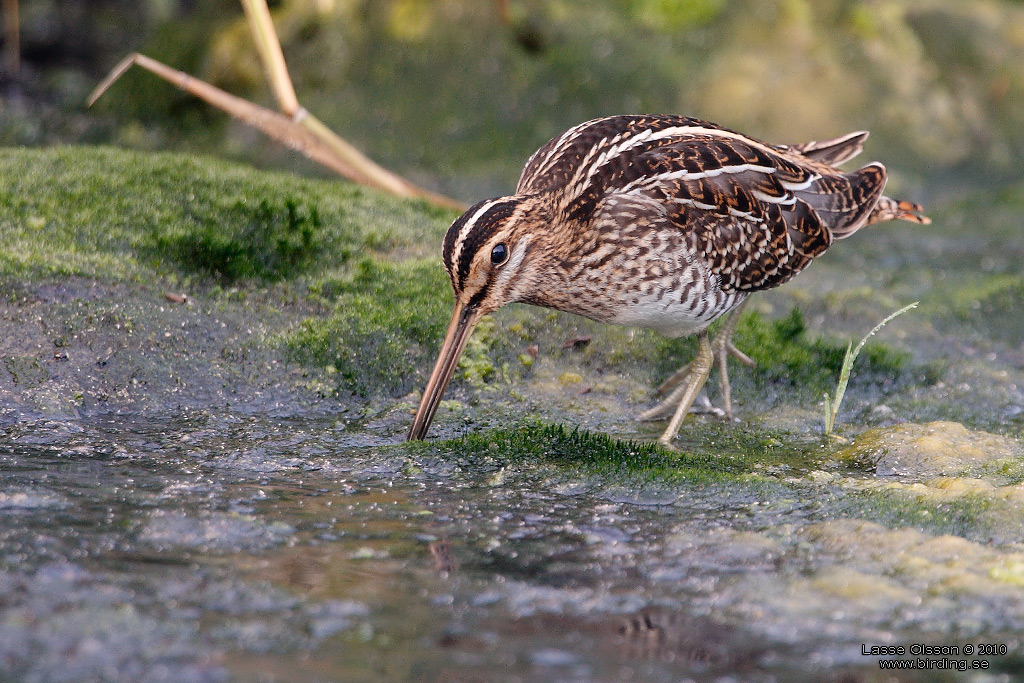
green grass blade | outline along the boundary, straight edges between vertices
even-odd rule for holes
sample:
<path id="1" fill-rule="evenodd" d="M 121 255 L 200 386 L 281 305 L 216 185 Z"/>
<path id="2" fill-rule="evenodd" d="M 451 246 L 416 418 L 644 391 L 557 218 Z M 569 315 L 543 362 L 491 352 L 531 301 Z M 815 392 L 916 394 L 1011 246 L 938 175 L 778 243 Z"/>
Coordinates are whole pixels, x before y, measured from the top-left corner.
<path id="1" fill-rule="evenodd" d="M 889 315 L 872 329 L 869 333 L 862 338 L 856 347 L 852 349 L 852 342 L 847 346 L 834 399 L 830 401 L 826 395 L 825 407 L 826 411 L 825 428 L 825 436 L 831 436 L 839 410 L 852 373 L 853 365 L 867 341 L 887 324 L 900 315 L 918 306 L 920 302 L 914 302 Z"/>

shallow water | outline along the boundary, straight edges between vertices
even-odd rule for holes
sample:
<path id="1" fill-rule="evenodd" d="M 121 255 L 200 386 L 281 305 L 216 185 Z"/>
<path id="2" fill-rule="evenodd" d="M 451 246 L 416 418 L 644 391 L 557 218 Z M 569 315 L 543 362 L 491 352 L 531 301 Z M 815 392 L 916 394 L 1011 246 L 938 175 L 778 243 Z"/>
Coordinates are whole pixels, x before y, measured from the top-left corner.
<path id="1" fill-rule="evenodd" d="M 412 460 L 404 450 L 380 445 L 374 432 L 324 419 L 287 419 L 203 412 L 167 419 L 94 418 L 87 421 L 39 421 L 6 428 L 0 440 L 0 671 L 23 680 L 675 680 L 729 675 L 734 680 L 884 679 L 876 657 L 861 655 L 861 645 L 1007 643 L 1009 656 L 983 657 L 992 667 L 982 674 L 924 671 L 916 680 L 1006 680 L 1024 670 L 1020 656 L 1024 611 L 1019 584 L 975 585 L 939 585 L 912 567 L 926 560 L 939 568 L 981 552 L 984 545 L 958 538 L 959 549 L 927 550 L 941 537 L 834 519 L 820 490 L 801 501 L 790 488 L 677 485 L 632 487 L 543 467 L 497 467 L 486 457 L 457 459 L 441 451 Z M 865 552 L 855 538 L 865 537 L 884 553 Z"/>

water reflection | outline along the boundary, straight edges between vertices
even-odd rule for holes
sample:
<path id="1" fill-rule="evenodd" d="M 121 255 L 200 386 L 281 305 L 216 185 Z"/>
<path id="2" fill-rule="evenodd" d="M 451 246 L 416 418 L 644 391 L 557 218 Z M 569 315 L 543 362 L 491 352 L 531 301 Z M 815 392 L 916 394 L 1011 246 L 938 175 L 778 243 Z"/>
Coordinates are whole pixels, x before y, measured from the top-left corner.
<path id="1" fill-rule="evenodd" d="M 859 642 L 948 642 L 951 624 L 963 636 L 1001 637 L 1017 653 L 1024 609 L 976 578 L 967 592 L 938 592 L 933 580 L 964 582 L 970 568 L 948 560 L 941 573 L 914 574 L 935 544 L 919 531 L 901 547 L 901 531 L 886 531 L 877 525 L 818 521 L 824 502 L 764 497 L 755 491 L 679 484 L 671 496 L 607 487 L 599 480 L 561 479 L 540 467 L 486 467 L 438 453 L 411 463 L 401 449 L 343 447 L 326 421 L 283 421 L 207 413 L 170 420 L 59 421 L 7 427 L 0 448 L 0 633 L 0 668 L 16 678 L 158 677 L 174 679 L 387 680 L 677 680 L 685 676 L 800 679 L 822 674 L 873 677 L 878 664 L 859 655 Z M 989 548 L 978 558 L 1013 576 L 1012 552 Z M 886 538 L 893 563 L 873 556 L 857 540 Z M 975 553 L 975 542 L 958 539 L 957 553 Z M 1011 656 L 998 663 L 1005 672 L 1021 665 Z"/>

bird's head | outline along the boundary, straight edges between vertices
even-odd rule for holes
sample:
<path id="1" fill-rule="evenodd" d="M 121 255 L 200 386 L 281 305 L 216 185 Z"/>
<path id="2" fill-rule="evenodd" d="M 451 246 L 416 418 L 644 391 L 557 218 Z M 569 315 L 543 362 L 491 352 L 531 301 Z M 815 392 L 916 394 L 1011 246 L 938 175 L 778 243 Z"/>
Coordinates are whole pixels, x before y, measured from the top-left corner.
<path id="1" fill-rule="evenodd" d="M 483 316 L 507 304 L 527 299 L 536 285 L 527 256 L 532 244 L 530 230 L 524 230 L 536 212 L 529 197 L 511 196 L 483 201 L 472 207 L 456 220 L 448 230 L 443 243 L 443 262 L 451 281 L 455 296 L 455 307 L 445 340 L 430 376 L 409 434 L 409 440 L 421 440 L 425 435 L 472 331 Z"/>

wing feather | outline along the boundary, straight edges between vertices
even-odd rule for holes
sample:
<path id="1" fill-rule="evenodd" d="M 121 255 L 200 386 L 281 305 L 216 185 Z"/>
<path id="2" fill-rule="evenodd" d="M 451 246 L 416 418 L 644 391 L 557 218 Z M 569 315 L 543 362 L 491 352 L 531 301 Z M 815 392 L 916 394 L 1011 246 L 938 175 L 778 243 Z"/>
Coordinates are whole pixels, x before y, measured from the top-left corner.
<path id="1" fill-rule="evenodd" d="M 811 159 L 830 166 L 838 166 L 857 156 L 863 149 L 864 144 L 869 135 L 868 131 L 857 131 L 836 138 L 791 145 L 779 145 L 778 149 L 793 151 Z"/>
<path id="2" fill-rule="evenodd" d="M 847 160 L 861 150 L 866 133 L 853 133 L 836 139 L 795 146 L 774 146 L 693 118 L 665 116 L 619 116 L 587 122 L 546 143 L 528 162 L 519 181 L 518 193 L 552 193 L 556 212 L 569 224 L 590 223 L 611 198 L 628 197 L 652 200 L 650 220 L 669 220 L 686 235 L 694 252 L 703 256 L 726 290 L 749 291 L 768 288 L 786 281 L 828 248 L 833 239 L 847 237 L 866 223 L 881 194 L 886 179 L 884 166 L 873 164 L 851 173 L 843 173 L 828 164 Z"/>

